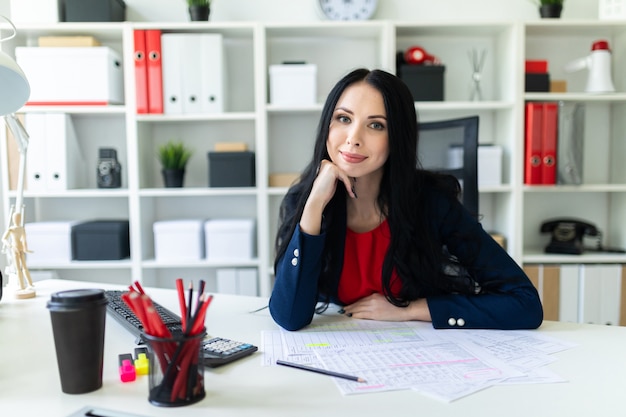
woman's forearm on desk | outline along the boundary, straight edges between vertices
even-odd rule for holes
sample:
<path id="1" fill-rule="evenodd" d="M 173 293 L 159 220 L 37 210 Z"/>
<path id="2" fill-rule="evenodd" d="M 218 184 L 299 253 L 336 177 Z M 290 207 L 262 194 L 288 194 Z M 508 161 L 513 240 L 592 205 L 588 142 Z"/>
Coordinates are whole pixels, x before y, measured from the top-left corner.
<path id="1" fill-rule="evenodd" d="M 270 313 L 277 324 L 288 330 L 296 330 L 309 324 L 312 320 L 317 302 L 317 289 L 319 276 L 321 272 L 321 259 L 324 247 L 325 235 L 310 235 L 301 231 L 301 227 L 297 226 L 285 253 L 276 265 L 276 278 L 269 304 Z"/>

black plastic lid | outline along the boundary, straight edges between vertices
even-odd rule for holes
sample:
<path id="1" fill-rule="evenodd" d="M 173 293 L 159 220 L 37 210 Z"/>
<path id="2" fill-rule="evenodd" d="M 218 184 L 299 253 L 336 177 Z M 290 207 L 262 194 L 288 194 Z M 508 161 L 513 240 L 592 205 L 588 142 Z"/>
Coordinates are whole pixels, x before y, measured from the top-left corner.
<path id="1" fill-rule="evenodd" d="M 58 308 L 62 309 L 67 308 L 73 308 L 87 304 L 99 305 L 108 302 L 104 290 L 91 288 L 89 289 L 81 289 L 61 291 L 52 294 L 50 300 L 47 305 L 48 308 L 54 309 Z"/>

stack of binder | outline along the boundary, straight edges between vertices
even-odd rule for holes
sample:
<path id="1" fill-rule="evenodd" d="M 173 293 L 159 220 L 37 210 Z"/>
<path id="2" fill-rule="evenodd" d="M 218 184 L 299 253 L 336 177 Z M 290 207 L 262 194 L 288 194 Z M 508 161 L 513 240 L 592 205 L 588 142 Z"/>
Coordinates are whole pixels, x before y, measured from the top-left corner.
<path id="1" fill-rule="evenodd" d="M 134 30 L 135 52 L 135 69 L 137 113 L 176 114 L 199 114 L 223 112 L 225 108 L 225 97 L 224 90 L 225 80 L 223 38 L 221 34 L 198 33 L 163 33 L 159 30 Z"/>
<path id="2" fill-rule="evenodd" d="M 524 182 L 529 185 L 552 185 L 556 184 L 556 162 L 558 106 L 556 102 L 528 102 L 526 105 L 526 116 Z"/>
<path id="3" fill-rule="evenodd" d="M 527 102 L 525 112 L 525 127 L 524 184 L 531 185 L 582 184 L 584 122 L 584 105 L 579 103 L 535 102 Z"/>
<path id="4" fill-rule="evenodd" d="M 67 113 L 26 113 L 25 118 L 26 128 L 29 133 L 29 144 L 26 161 L 26 186 L 29 191 L 61 191 L 85 187 L 86 172 L 83 155 L 77 139 L 71 118 Z"/>
<path id="5" fill-rule="evenodd" d="M 161 36 L 161 30 L 154 29 L 152 30 L 134 30 L 134 55 L 136 103 L 138 114 L 144 114 L 148 113 L 163 114 L 162 79 Z"/>

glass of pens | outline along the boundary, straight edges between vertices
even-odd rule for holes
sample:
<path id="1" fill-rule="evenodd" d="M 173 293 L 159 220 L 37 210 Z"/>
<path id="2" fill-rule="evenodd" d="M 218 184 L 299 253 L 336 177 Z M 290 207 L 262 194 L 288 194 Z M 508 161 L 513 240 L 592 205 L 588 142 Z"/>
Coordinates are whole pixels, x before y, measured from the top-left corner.
<path id="1" fill-rule="evenodd" d="M 201 345 L 206 333 L 202 333 L 189 336 L 183 334 L 165 338 L 156 337 L 147 334 L 143 336 L 147 343 L 150 361 L 149 376 L 149 402 L 158 406 L 172 407 L 192 404 L 199 401 L 205 397 L 204 380 L 204 368 L 201 355 Z"/>
<path id="2" fill-rule="evenodd" d="M 149 402 L 156 406 L 173 407 L 187 405 L 200 401 L 205 397 L 202 343 L 206 335 L 205 320 L 206 311 L 212 300 L 213 296 L 204 293 L 204 281 L 201 280 L 194 308 L 193 303 L 193 288 L 190 283 L 187 300 L 181 279 L 177 279 L 176 284 L 181 312 L 182 332 L 172 332 L 166 327 L 150 298 L 145 293 L 138 282 L 122 295 L 122 299 L 135 313 L 142 323 L 144 330 L 142 336 L 147 343 L 149 360 Z"/>

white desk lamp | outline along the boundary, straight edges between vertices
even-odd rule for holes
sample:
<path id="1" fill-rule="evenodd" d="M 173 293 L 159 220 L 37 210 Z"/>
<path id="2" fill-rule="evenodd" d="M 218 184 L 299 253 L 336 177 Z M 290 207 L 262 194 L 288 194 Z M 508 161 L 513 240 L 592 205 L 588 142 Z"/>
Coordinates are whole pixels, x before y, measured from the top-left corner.
<path id="1" fill-rule="evenodd" d="M 5 122 L 17 142 L 20 156 L 16 199 L 15 204 L 11 206 L 9 217 L 9 226 L 2 236 L 3 250 L 7 255 L 8 265 L 6 271 L 9 278 L 9 285 L 14 288 L 16 298 L 33 298 L 36 294 L 26 263 L 26 255 L 27 247 L 24 226 L 24 211 L 23 196 L 26 159 L 28 144 L 28 135 L 24 127 L 14 113 L 25 105 L 30 95 L 30 86 L 24 73 L 14 60 L 4 52 L 0 51 L 0 115 L 4 117 Z M 13 28 L 14 32 L 10 37 L 0 40 L 0 42 L 12 39 L 18 33 L 12 22 L 4 16 L 0 16 L 9 22 Z"/>

